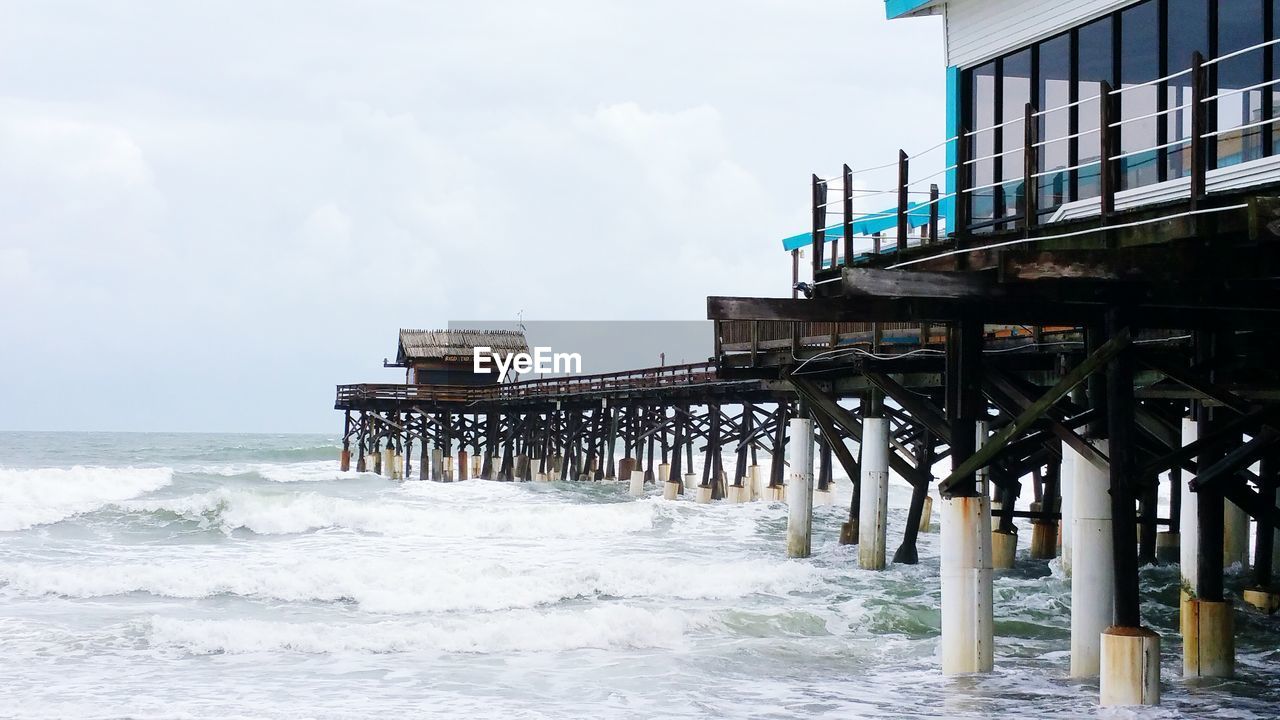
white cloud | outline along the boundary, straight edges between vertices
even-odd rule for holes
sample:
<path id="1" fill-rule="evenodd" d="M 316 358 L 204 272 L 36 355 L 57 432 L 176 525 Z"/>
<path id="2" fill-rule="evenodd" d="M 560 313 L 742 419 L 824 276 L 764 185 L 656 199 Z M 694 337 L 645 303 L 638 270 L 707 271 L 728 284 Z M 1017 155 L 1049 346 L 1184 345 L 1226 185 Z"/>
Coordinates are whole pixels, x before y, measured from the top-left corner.
<path id="1" fill-rule="evenodd" d="M 786 295 L 791 265 L 776 241 L 806 227 L 809 172 L 892 159 L 894 147 L 914 148 L 941 140 L 941 42 L 936 21 L 886 23 L 879 3 L 704 2 L 604 3 L 586 1 L 362 4 L 331 0 L 228 11 L 223 7 L 135 2 L 76 8 L 44 3 L 17 4 L 0 31 L 0 299 L 24 311 L 0 318 L 0 333 L 24 354 L 0 353 L 0 375 L 28 377 L 31 386 L 90 371 L 61 364 L 69 344 L 95 347 L 92 392 L 78 396 L 76 418 L 63 417 L 21 388 L 0 411 L 0 427 L 254 428 L 329 428 L 333 383 L 390 377 L 377 368 L 399 325 L 432 326 L 467 318 L 617 319 L 702 318 L 707 293 Z M 109 390 L 144 380 L 163 390 L 153 402 L 119 404 Z"/>

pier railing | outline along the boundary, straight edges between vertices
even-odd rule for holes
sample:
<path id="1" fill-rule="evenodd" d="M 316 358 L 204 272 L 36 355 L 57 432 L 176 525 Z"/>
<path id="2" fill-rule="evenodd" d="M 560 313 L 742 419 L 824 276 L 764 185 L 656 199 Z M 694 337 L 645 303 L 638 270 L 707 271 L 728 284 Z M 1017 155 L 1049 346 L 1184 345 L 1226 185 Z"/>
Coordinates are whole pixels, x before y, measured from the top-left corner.
<path id="1" fill-rule="evenodd" d="M 961 126 L 953 137 L 913 156 L 899 150 L 897 160 L 853 171 L 846 163 L 838 174 L 811 178 L 812 222 L 810 246 L 814 283 L 822 283 L 833 269 L 868 262 L 896 269 L 944 256 L 1076 236 L 1083 232 L 1029 236 L 1028 231 L 1061 220 L 1087 216 L 1098 220 L 1098 229 L 1117 229 L 1236 209 L 1242 205 L 1208 206 L 1203 202 L 1211 189 L 1210 150 L 1219 138 L 1238 132 L 1242 154 L 1247 132 L 1262 134 L 1261 147 L 1270 149 L 1276 115 L 1273 94 L 1280 93 L 1280 77 L 1238 88 L 1216 88 L 1218 62 L 1259 53 L 1269 59 L 1280 38 L 1206 59 L 1197 51 L 1186 68 L 1149 81 L 1114 87 L 1099 81 L 1097 94 L 1042 110 L 1027 103 L 1022 114 L 973 131 Z M 1117 213 L 1117 193 L 1122 191 L 1121 209 L 1179 198 L 1187 200 L 1185 209 L 1176 207 L 1158 217 L 1120 224 L 1110 218 Z M 1220 103 L 1246 100 L 1257 94 L 1261 114 L 1230 127 L 1216 127 Z M 1168 97 L 1167 107 L 1126 117 L 1120 101 L 1124 94 L 1145 89 Z M 1154 145 L 1131 149 L 1124 131 L 1136 123 L 1156 124 Z M 1045 147 L 1070 142 L 1069 167 L 1041 168 Z M 1078 123 L 1048 122 L 1047 117 L 1077 116 L 1084 105 L 1096 105 L 1098 116 L 1090 128 L 1071 132 Z M 946 148 L 942 169 L 913 179 L 912 172 L 922 158 Z M 864 189 L 865 175 L 889 172 L 896 167 L 897 181 L 885 189 Z M 855 205 L 885 195 L 894 197 L 895 206 L 882 212 L 855 212 Z M 983 233 L 1021 230 L 1022 238 L 981 243 Z M 1088 180 L 1089 190 L 1078 197 L 1064 197 L 1064 189 L 1077 179 Z M 1171 153 L 1186 153 L 1186 166 L 1170 174 L 1164 170 Z M 1161 169 L 1154 180 L 1125 172 L 1149 164 Z M 914 253 L 911 259 L 900 258 L 905 249 L 938 244 L 938 252 Z M 1067 126 L 1066 134 L 1039 138 L 1040 126 Z M 974 181 L 981 163 L 993 163 L 990 181 Z M 1167 184 L 1151 199 L 1127 191 Z M 793 251 L 793 279 L 799 280 L 799 255 Z M 1071 206 L 1076 214 L 1055 218 L 1055 210 Z M 980 158 L 974 150 L 982 145 L 996 148 Z M 1171 140 L 1166 124 L 1182 125 L 1186 121 Z M 948 192 L 940 194 L 937 183 L 945 175 Z M 1173 89 L 1189 90 L 1186 102 L 1174 104 L 1182 95 Z M 1184 112 L 1177 123 L 1166 123 L 1166 116 Z M 1279 153 L 1265 149 L 1260 157 Z"/>
<path id="2" fill-rule="evenodd" d="M 827 348 L 845 344 L 890 345 L 899 344 L 922 345 L 944 342 L 944 327 L 902 322 L 891 323 L 741 320 L 716 321 L 715 329 L 719 352 L 726 353 L 755 351 L 764 352 L 790 347 L 813 348 Z"/>
<path id="3" fill-rule="evenodd" d="M 451 404 L 567 396 L 684 386 L 718 381 L 715 363 L 705 362 L 649 368 L 602 374 L 545 378 L 483 386 L 382 384 L 358 384 L 338 386 L 335 406 L 341 409 L 382 402 L 411 405 L 415 403 L 431 404 L 444 403 Z"/>

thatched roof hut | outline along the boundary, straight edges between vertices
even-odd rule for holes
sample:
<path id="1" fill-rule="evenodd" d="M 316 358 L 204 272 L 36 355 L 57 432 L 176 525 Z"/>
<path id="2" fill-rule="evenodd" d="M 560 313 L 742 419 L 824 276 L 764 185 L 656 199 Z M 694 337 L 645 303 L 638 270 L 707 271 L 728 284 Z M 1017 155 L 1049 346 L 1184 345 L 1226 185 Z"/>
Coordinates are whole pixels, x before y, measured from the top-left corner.
<path id="1" fill-rule="evenodd" d="M 511 353 L 528 353 L 529 349 L 523 332 L 508 330 L 477 330 L 457 329 L 433 330 L 401 329 L 399 333 L 399 343 L 397 355 L 397 364 L 410 365 L 418 361 L 471 362 L 474 347 L 490 347 L 496 354 L 505 355 Z"/>
<path id="2" fill-rule="evenodd" d="M 488 347 L 494 355 L 503 356 L 515 353 L 528 353 L 529 349 L 524 333 L 520 331 L 452 329 L 437 330 L 400 329 L 395 366 L 407 368 L 406 383 L 446 385 L 470 385 L 494 383 L 500 380 L 496 373 L 475 373 L 473 369 L 474 347 Z"/>

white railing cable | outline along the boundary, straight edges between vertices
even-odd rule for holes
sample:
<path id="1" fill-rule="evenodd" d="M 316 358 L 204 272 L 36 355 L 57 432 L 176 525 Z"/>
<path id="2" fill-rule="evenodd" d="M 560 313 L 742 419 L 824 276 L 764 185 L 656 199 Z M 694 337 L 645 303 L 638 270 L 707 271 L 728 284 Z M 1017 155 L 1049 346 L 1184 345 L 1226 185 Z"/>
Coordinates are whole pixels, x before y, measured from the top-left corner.
<path id="1" fill-rule="evenodd" d="M 1215 95 L 1203 99 L 1202 103 L 1208 103 L 1222 98 L 1253 91 L 1265 88 L 1280 83 L 1280 78 L 1271 80 L 1242 88 L 1221 91 Z"/>
<path id="2" fill-rule="evenodd" d="M 1225 54 L 1209 60 L 1204 61 L 1203 66 L 1211 66 L 1218 63 L 1253 51 L 1280 43 L 1280 39 L 1274 39 Z"/>
<path id="3" fill-rule="evenodd" d="M 1109 157 L 1109 160 L 1114 161 L 1150 152 L 1186 144 L 1191 142 L 1190 137 L 1154 146 L 1132 151 Z"/>
<path id="4" fill-rule="evenodd" d="M 1067 172 L 1078 170 L 1100 164 L 1100 160 L 1096 159 L 1094 160 L 1067 167 L 1054 169 L 1034 174 L 1031 176 L 1034 178 L 1044 177 Z"/>
<path id="5" fill-rule="evenodd" d="M 1203 134 L 1201 137 L 1206 139 L 1234 132 L 1247 130 L 1277 122 L 1280 118 L 1270 118 L 1252 123 L 1218 130 Z"/>
<path id="6" fill-rule="evenodd" d="M 971 165 L 993 159 L 1024 151 L 1022 147 L 1015 147 L 1007 150 L 968 160 L 963 161 L 961 164 L 966 165 Z"/>
<path id="7" fill-rule="evenodd" d="M 1190 108 L 1190 103 L 1184 104 L 1156 111 L 1140 116 L 1129 118 L 1123 118 L 1115 122 L 1109 124 L 1108 127 L 1113 128 L 1122 127 L 1125 123 L 1136 122 L 1161 116 L 1173 112 L 1175 112 Z"/>
<path id="8" fill-rule="evenodd" d="M 1186 68 L 1162 77 L 1140 83 L 1128 85 L 1123 85 L 1122 87 L 1111 90 L 1109 95 L 1119 95 L 1129 91 L 1158 84 L 1193 72 L 1191 68 Z"/>
<path id="9" fill-rule="evenodd" d="M 1099 132 L 1099 128 L 1093 128 L 1087 130 L 1035 143 L 1032 147 L 1044 147 L 1051 144 L 1079 138 L 1091 134 Z"/>
<path id="10" fill-rule="evenodd" d="M 967 188 L 963 191 L 971 194 L 982 190 L 991 189 L 1013 183 L 1021 182 L 1023 177 L 1019 176 L 1017 177 L 1004 179 L 993 183 Z"/>
<path id="11" fill-rule="evenodd" d="M 1009 125 L 1022 122 L 1025 117 L 1019 116 L 1009 120 L 993 125 L 976 130 L 970 131 L 964 135 L 967 137 L 973 137 L 980 134 L 1003 128 Z"/>
<path id="12" fill-rule="evenodd" d="M 958 136 L 953 136 L 939 143 L 924 150 L 908 155 L 908 159 L 918 158 L 923 156 L 945 146 L 958 139 Z"/>
<path id="13" fill-rule="evenodd" d="M 1094 101 L 1099 99 L 1102 95 L 1098 94 L 1087 98 L 1074 101 L 1055 107 L 1033 113 L 1033 117 L 1041 117 L 1045 115 L 1074 107 L 1084 103 Z"/>
<path id="14" fill-rule="evenodd" d="M 896 269 L 944 257 L 973 252 L 994 249 L 1024 243 L 1033 243 L 1067 238 L 1107 231 L 1128 228 L 1192 216 L 1248 208 L 1248 203 L 1222 207 L 1187 211 L 1155 218 L 1083 230 L 1036 238 L 1022 238 L 980 246 L 959 249 L 936 254 L 892 265 L 885 269 Z"/>

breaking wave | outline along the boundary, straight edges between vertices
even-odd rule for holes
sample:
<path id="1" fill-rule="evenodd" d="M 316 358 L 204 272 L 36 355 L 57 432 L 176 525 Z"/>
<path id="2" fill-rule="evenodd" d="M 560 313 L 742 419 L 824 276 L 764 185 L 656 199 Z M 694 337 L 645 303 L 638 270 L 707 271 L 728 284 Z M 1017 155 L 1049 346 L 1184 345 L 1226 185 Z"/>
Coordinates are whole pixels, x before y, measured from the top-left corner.
<path id="1" fill-rule="evenodd" d="M 371 613 L 400 614 L 508 610 L 552 605 L 567 600 L 657 597 L 676 600 L 715 600 L 816 591 L 825 586 L 823 573 L 809 565 L 783 562 L 722 562 L 703 564 L 674 564 L 661 558 L 627 557 L 592 567 L 570 562 L 547 567 L 530 567 L 519 558 L 509 562 L 481 561 L 464 557 L 444 558 L 418 557 L 410 560 L 399 553 L 388 552 L 345 558 L 286 560 L 274 557 L 207 560 L 180 558 L 128 563 L 59 565 L 0 562 L 0 588 L 26 596 L 53 595 L 74 598 L 99 598 L 139 592 L 161 597 L 197 599 L 228 595 L 278 602 L 348 603 Z"/>
<path id="2" fill-rule="evenodd" d="M 296 534 L 337 528 L 372 534 L 442 537 L 477 537 L 492 536 L 526 538 L 569 537 L 651 530 L 656 510 L 652 504 L 628 503 L 550 506 L 431 506 L 406 501 L 403 497 L 352 499 L 311 492 L 274 492 L 220 487 L 214 491 L 183 497 L 122 502 L 118 505 L 127 512 L 166 513 L 226 531 L 245 529 L 260 535 Z"/>
<path id="3" fill-rule="evenodd" d="M 68 468 L 0 469 L 0 531 L 24 530 L 33 526 L 52 523 L 114 503 L 134 498 L 168 485 L 174 476 L 171 468 L 120 468 L 75 466 Z"/>

